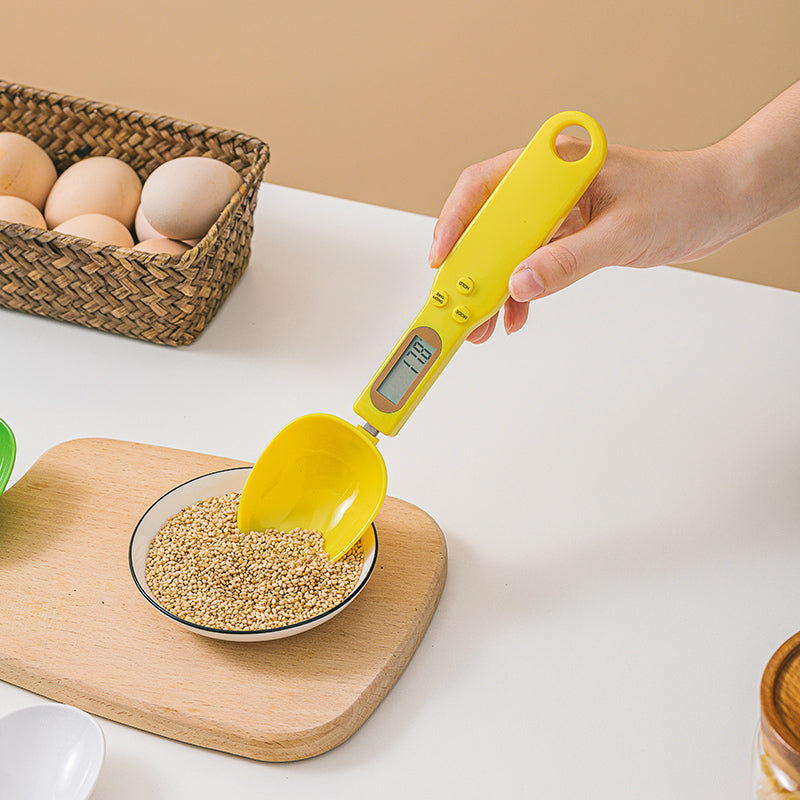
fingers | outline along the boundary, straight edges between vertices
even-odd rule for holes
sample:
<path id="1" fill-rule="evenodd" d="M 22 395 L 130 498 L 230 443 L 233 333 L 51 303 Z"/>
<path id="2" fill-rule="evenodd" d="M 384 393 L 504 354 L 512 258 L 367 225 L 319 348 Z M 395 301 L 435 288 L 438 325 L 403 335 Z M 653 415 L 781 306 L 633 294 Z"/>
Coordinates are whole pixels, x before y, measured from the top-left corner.
<path id="1" fill-rule="evenodd" d="M 514 333 L 523 327 L 527 319 L 529 306 L 528 302 L 519 302 L 509 297 L 504 305 L 504 327 L 507 334 Z M 499 315 L 496 314 L 473 331 L 467 338 L 471 343 L 480 344 L 488 340 L 495 330 Z"/>
<path id="2" fill-rule="evenodd" d="M 504 309 L 504 326 L 507 333 L 519 331 L 526 322 L 531 300 L 560 290 L 601 267 L 619 263 L 619 256 L 616 252 L 614 230 L 601 215 L 587 224 L 580 207 L 576 205 L 549 244 L 540 248 L 516 267 L 509 281 L 509 296 Z M 435 226 L 429 259 L 431 267 L 438 268 L 474 217 L 522 151 L 514 149 L 464 170 L 446 201 Z M 468 335 L 469 342 L 480 343 L 488 341 L 496 327 L 499 315 L 495 315 Z M 585 148 L 585 144 L 568 141 L 566 145 Z"/>
<path id="3" fill-rule="evenodd" d="M 510 297 L 506 301 L 504 308 L 504 325 L 506 333 L 510 334 L 519 331 L 524 325 L 527 320 L 529 308 L 529 302 L 520 302 Z"/>
<path id="4" fill-rule="evenodd" d="M 509 281 L 510 296 L 504 305 L 504 327 L 508 334 L 521 330 L 527 319 L 531 300 L 560 290 L 602 267 L 619 263 L 614 244 L 616 240 L 611 229 L 601 218 L 576 232 L 555 240 L 536 251 L 516 268 Z M 497 319 L 497 314 L 472 332 L 467 340 L 477 344 L 487 341 L 495 330 Z"/>
<path id="5" fill-rule="evenodd" d="M 550 241 L 555 241 L 575 233 L 579 230 L 585 227 L 585 222 L 581 211 L 579 207 L 575 206 L 571 211 L 552 237 Z"/>
<path id="6" fill-rule="evenodd" d="M 466 168 L 462 173 L 444 205 L 434 230 L 429 262 L 432 267 L 439 267 L 458 239 L 519 155 L 520 150 L 508 152 Z"/>
<path id="7" fill-rule="evenodd" d="M 554 241 L 537 250 L 515 269 L 509 281 L 510 296 L 518 302 L 525 302 L 560 290 L 602 267 L 618 263 L 619 256 L 615 249 L 616 238 L 613 231 L 599 218 L 577 232 Z"/>
<path id="8" fill-rule="evenodd" d="M 497 185 L 519 156 L 521 150 L 513 150 L 467 168 L 462 173 L 444 205 L 434 230 L 429 260 L 431 267 L 438 268 L 469 224 Z M 519 303 L 509 298 L 505 306 L 504 327 L 508 333 L 521 329 L 527 317 L 527 303 Z M 498 319 L 497 313 L 469 334 L 468 341 L 478 344 L 487 341 L 495 330 Z"/>
<path id="9" fill-rule="evenodd" d="M 467 340 L 474 344 L 479 344 L 488 340 L 491 336 L 496 326 L 498 316 L 496 313 L 495 315 L 471 332 L 467 338 Z"/>

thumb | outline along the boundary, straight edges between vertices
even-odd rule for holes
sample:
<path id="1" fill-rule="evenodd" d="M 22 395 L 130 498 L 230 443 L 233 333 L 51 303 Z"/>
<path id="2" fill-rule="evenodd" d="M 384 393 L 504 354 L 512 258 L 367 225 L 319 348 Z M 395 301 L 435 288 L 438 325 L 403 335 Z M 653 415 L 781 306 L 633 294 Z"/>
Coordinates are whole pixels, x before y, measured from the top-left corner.
<path id="1" fill-rule="evenodd" d="M 599 219 L 575 233 L 552 242 L 538 249 L 516 267 L 509 280 L 509 291 L 512 299 L 523 302 L 558 291 L 602 267 L 615 264 L 617 256 L 611 247 L 616 238 Z"/>

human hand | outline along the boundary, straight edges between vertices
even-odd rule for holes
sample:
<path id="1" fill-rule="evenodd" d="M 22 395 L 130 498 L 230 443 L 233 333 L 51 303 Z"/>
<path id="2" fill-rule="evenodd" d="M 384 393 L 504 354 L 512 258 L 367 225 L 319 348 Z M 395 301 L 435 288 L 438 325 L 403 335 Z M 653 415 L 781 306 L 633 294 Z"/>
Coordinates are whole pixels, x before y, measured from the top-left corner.
<path id="1" fill-rule="evenodd" d="M 509 281 L 509 297 L 504 307 L 504 323 L 507 333 L 519 330 L 526 322 L 530 300 L 554 293 L 602 267 L 611 265 L 643 267 L 695 260 L 713 252 L 737 234 L 727 212 L 721 155 L 715 147 L 685 152 L 656 152 L 611 145 L 603 168 L 548 244 L 542 246 L 516 267 Z M 439 267 L 463 231 L 519 155 L 522 149 L 510 151 L 465 169 L 445 203 L 434 230 L 430 259 L 431 267 Z M 556 146 L 562 158 L 575 161 L 588 150 L 588 141 L 561 135 Z M 495 330 L 497 314 L 470 334 L 469 340 L 475 343 L 486 341 Z"/>

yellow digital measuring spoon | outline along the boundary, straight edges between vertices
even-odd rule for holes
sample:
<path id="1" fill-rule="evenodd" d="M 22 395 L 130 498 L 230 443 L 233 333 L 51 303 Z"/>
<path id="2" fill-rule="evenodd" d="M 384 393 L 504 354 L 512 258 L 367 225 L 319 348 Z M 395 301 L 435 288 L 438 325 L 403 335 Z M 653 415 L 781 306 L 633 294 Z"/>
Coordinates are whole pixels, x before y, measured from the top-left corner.
<path id="1" fill-rule="evenodd" d="M 296 528 L 317 529 L 324 535 L 326 551 L 334 561 L 346 552 L 370 526 L 385 500 L 387 477 L 384 461 L 376 446 L 378 434 L 395 435 L 471 331 L 498 312 L 508 297 L 508 282 L 513 269 L 552 236 L 590 184 L 604 162 L 608 146 L 602 129 L 591 117 L 579 112 L 564 112 L 551 117 L 536 134 L 478 212 L 439 269 L 426 303 L 355 403 L 354 410 L 366 423 L 360 428 L 329 414 L 310 414 L 287 425 L 264 450 L 250 474 L 240 499 L 238 524 L 241 531 Z M 556 151 L 556 138 L 569 126 L 580 126 L 590 134 L 589 152 L 577 161 L 564 161 Z"/>

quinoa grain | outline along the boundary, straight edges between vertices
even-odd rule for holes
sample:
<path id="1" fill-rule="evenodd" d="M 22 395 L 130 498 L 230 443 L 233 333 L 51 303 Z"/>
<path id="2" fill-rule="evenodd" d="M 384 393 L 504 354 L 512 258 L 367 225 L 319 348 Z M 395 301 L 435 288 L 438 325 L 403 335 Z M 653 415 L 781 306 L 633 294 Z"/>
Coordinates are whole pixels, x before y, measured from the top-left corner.
<path id="1" fill-rule="evenodd" d="M 323 613 L 343 601 L 353 590 L 361 573 L 364 557 L 360 541 L 338 562 L 330 562 L 323 548 L 323 537 L 319 532 L 300 529 L 285 531 L 270 530 L 242 533 L 237 528 L 237 513 L 240 494 L 233 492 L 188 506 L 168 520 L 151 542 L 146 561 L 146 580 L 156 600 L 168 611 L 184 620 L 215 629 L 238 631 L 268 630 L 301 622 Z"/>

